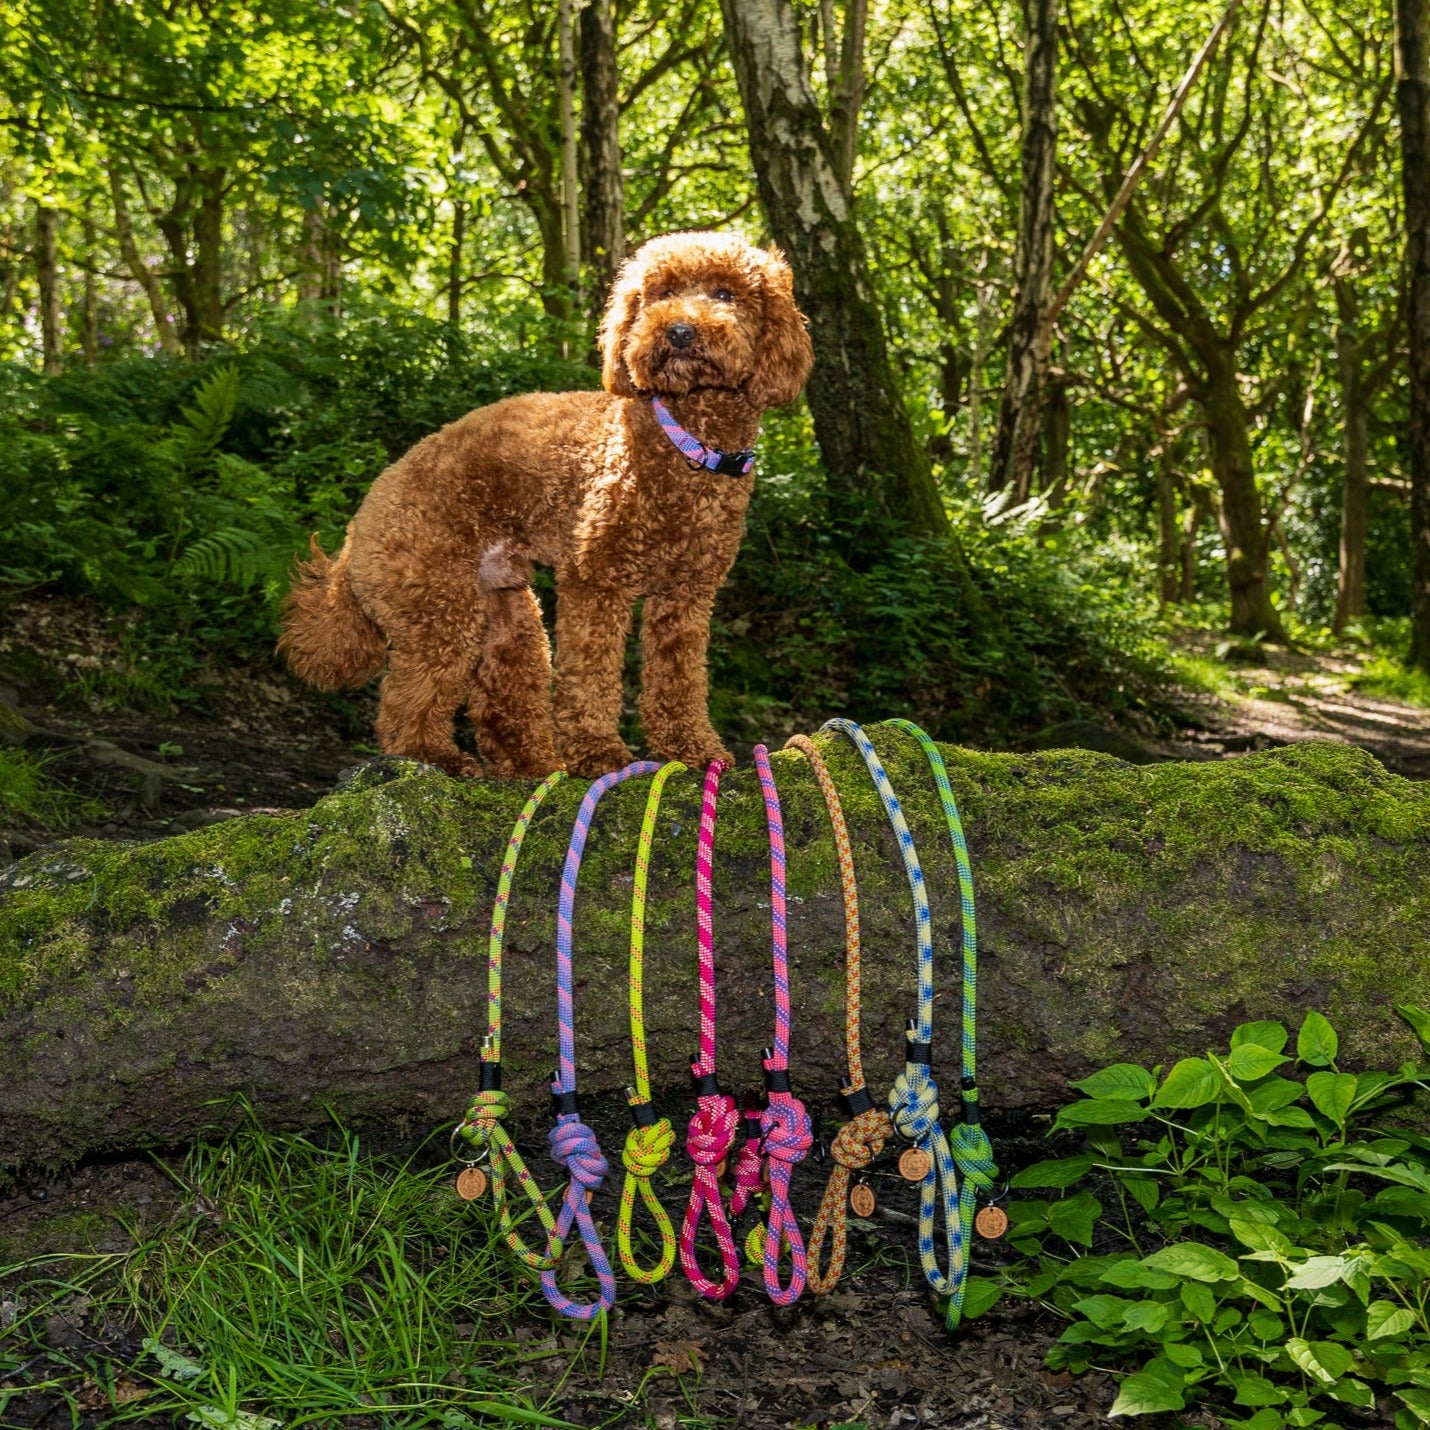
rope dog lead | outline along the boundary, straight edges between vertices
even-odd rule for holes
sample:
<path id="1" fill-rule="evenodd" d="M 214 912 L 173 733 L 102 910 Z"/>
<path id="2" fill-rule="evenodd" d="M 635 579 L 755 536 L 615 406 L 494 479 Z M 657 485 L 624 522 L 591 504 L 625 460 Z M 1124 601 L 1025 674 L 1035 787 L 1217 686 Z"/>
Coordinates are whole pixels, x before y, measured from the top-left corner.
<path id="1" fill-rule="evenodd" d="M 905 1069 L 895 1080 L 889 1096 L 890 1113 L 897 1132 L 923 1154 L 924 1169 L 920 1181 L 919 1254 L 926 1280 L 937 1295 L 950 1297 L 950 1322 L 956 1324 L 957 1312 L 952 1309 L 952 1297 L 960 1295 L 966 1268 L 965 1238 L 953 1160 L 940 1120 L 937 1086 L 932 1071 L 933 955 L 930 911 L 923 874 L 912 834 L 886 771 L 871 741 L 859 725 L 847 719 L 834 719 L 822 728 L 845 734 L 860 751 L 898 841 L 915 906 L 918 967 L 918 1018 L 909 1020 Z M 936 1214 L 942 1209 L 948 1273 L 941 1272 L 935 1247 Z"/>
<path id="2" fill-rule="evenodd" d="M 839 1088 L 852 1117 L 835 1136 L 831 1148 L 834 1165 L 812 1229 L 808 1249 L 808 1284 L 817 1295 L 832 1291 L 841 1277 L 847 1251 L 847 1202 L 851 1175 L 869 1166 L 895 1134 L 888 1112 L 874 1103 L 864 1081 L 860 1039 L 861 979 L 858 895 L 850 843 L 839 795 L 822 756 L 809 737 L 797 733 L 787 741 L 786 748 L 796 748 L 806 756 L 821 790 L 832 825 L 841 878 L 845 916 L 846 964 L 845 1040 L 849 1073 Z M 828 1273 L 819 1271 L 825 1235 L 832 1235 Z"/>
<path id="3" fill-rule="evenodd" d="M 656 1118 L 651 1103 L 643 1007 L 643 957 L 646 898 L 651 848 L 663 788 L 670 775 L 687 769 L 681 762 L 670 762 L 661 767 L 652 781 L 641 827 L 636 858 L 630 929 L 629 978 L 629 1013 L 636 1084 L 626 1092 L 635 1120 L 621 1152 L 625 1171 L 617 1227 L 618 1248 L 622 1267 L 635 1280 L 646 1285 L 660 1282 L 669 1272 L 676 1257 L 676 1240 L 670 1220 L 651 1187 L 651 1178 L 667 1160 L 675 1139 L 669 1118 Z M 659 1263 L 651 1269 L 641 1267 L 635 1257 L 632 1242 L 632 1227 L 637 1193 L 654 1221 L 662 1243 Z"/>
<path id="4" fill-rule="evenodd" d="M 697 1111 L 688 1125 L 686 1148 L 695 1165 L 691 1194 L 681 1230 L 679 1253 L 683 1271 L 698 1292 L 709 1299 L 724 1300 L 735 1291 L 739 1278 L 738 1258 L 717 1182 L 735 1132 L 737 1115 L 734 1099 L 718 1089 L 715 1060 L 715 997 L 711 873 L 720 764 L 712 761 L 706 771 L 696 859 L 697 923 L 699 958 L 700 1048 L 691 1065 L 697 1093 Z M 706 1277 L 696 1258 L 696 1236 L 702 1215 L 707 1215 L 717 1241 L 721 1262 L 721 1279 L 715 1282 Z"/>
<path id="5" fill-rule="evenodd" d="M 505 921 L 513 877 L 528 826 L 550 791 L 566 777 L 564 771 L 555 771 L 534 790 L 513 827 L 501 870 L 492 917 L 489 945 L 488 1031 L 481 1047 L 481 1086 L 457 1132 L 473 1147 L 478 1162 L 489 1153 L 493 1176 L 493 1197 L 504 1237 L 513 1254 L 530 1269 L 545 1270 L 555 1265 L 562 1253 L 562 1241 L 555 1233 L 556 1220 L 504 1126 L 510 1102 L 501 1088 L 502 961 Z M 547 1235 L 547 1249 L 543 1254 L 527 1246 L 515 1229 L 506 1194 L 508 1178 L 513 1174 Z"/>
<path id="6" fill-rule="evenodd" d="M 760 1148 L 766 1161 L 771 1195 L 768 1225 L 764 1241 L 763 1270 L 767 1293 L 777 1305 L 790 1305 L 803 1293 L 807 1273 L 805 1248 L 788 1198 L 793 1167 L 805 1157 L 813 1142 L 810 1116 L 790 1087 L 788 1055 L 791 1013 L 787 949 L 785 882 L 786 857 L 781 808 L 765 745 L 756 745 L 753 754 L 765 806 L 771 862 L 771 914 L 776 1021 L 774 1047 L 765 1049 L 763 1063 L 767 1102 L 760 1119 Z M 782 1244 L 790 1248 L 792 1267 L 789 1286 L 780 1286 L 779 1265 Z M 737 1214 L 748 1194 L 745 1181 L 738 1180 L 730 1209 Z"/>
<path id="7" fill-rule="evenodd" d="M 592 782 L 577 813 L 562 875 L 557 924 L 557 969 L 559 1068 L 552 1081 L 552 1093 L 557 1111 L 556 1124 L 548 1138 L 552 1159 L 571 1173 L 556 1224 L 556 1235 L 564 1238 L 574 1226 L 578 1229 L 599 1281 L 600 1295 L 593 1303 L 573 1303 L 557 1286 L 553 1268 L 541 1271 L 542 1292 L 555 1311 L 574 1320 L 590 1320 L 611 1308 L 615 1299 L 614 1277 L 590 1212 L 587 1195 L 599 1188 L 608 1167 L 594 1133 L 580 1118 L 576 1100 L 572 968 L 572 917 L 580 863 L 597 803 L 608 789 L 634 776 L 657 772 L 659 763 L 641 760 Z"/>
<path id="8" fill-rule="evenodd" d="M 947 823 L 959 876 L 962 922 L 962 1075 L 963 1121 L 950 1132 L 951 1152 L 960 1175 L 960 1220 L 966 1236 L 973 1222 L 978 1194 L 992 1187 L 997 1173 L 991 1143 L 981 1123 L 976 1075 L 976 1013 L 977 957 L 975 905 L 971 867 L 961 819 L 941 753 L 929 735 L 911 721 L 895 719 L 886 723 L 911 735 L 919 743 L 931 767 Z M 960 1276 L 951 1299 L 947 1319 L 951 1329 L 961 1316 L 965 1280 Z"/>

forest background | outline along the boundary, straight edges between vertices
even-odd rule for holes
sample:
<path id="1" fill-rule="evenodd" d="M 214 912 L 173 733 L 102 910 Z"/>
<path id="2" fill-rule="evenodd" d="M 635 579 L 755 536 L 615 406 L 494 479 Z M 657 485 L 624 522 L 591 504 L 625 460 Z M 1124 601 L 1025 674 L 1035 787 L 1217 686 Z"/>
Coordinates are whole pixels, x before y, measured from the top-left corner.
<path id="1" fill-rule="evenodd" d="M 276 0 L 260 8 L 223 0 L 0 0 L 0 597 L 67 592 L 109 611 L 123 654 L 88 680 L 88 697 L 159 708 L 192 698 L 213 663 L 267 662 L 287 570 L 313 530 L 330 549 L 373 476 L 408 444 L 471 407 L 521 389 L 596 385 L 591 343 L 606 288 L 624 252 L 663 230 L 734 225 L 789 252 L 819 354 L 805 404 L 767 422 L 744 549 L 716 616 L 716 718 L 764 731 L 807 715 L 913 713 L 941 736 L 995 741 L 1089 710 L 1151 727 L 1174 719 L 1173 688 L 1206 676 L 1185 654 L 1187 631 L 1230 632 L 1218 654 L 1258 641 L 1375 641 L 1405 690 L 1430 662 L 1430 540 L 1413 457 L 1408 238 L 1424 205 L 1424 7 L 1404 1 L 1398 88 L 1396 16 L 1383 0 L 1352 8 L 1311 0 L 1155 5 L 1139 0 L 817 0 L 560 0 Z"/>

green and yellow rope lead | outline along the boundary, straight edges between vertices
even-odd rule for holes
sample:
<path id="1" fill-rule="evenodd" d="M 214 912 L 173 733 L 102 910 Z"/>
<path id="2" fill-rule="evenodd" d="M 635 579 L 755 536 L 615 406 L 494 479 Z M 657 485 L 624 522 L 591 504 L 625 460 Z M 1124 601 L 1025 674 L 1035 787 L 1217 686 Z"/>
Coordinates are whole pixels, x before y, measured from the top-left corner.
<path id="1" fill-rule="evenodd" d="M 488 1031 L 481 1049 L 481 1085 L 457 1131 L 471 1145 L 478 1158 L 490 1155 L 493 1197 L 506 1244 L 521 1262 L 537 1272 L 555 1267 L 562 1254 L 562 1243 L 555 1235 L 555 1218 L 504 1126 L 511 1105 L 501 1085 L 502 956 L 506 915 L 514 873 L 528 826 L 548 794 L 565 776 L 565 771 L 556 771 L 537 786 L 527 801 L 512 830 L 500 874 L 489 939 Z M 517 1231 L 507 1199 L 507 1182 L 512 1176 L 538 1218 L 548 1240 L 544 1253 L 527 1246 Z"/>
<path id="2" fill-rule="evenodd" d="M 662 791 L 668 777 L 687 768 L 679 762 L 666 763 L 653 777 L 638 838 L 630 928 L 629 979 L 629 1010 L 635 1085 L 626 1090 L 635 1121 L 621 1153 L 625 1171 L 617 1227 L 617 1240 L 621 1264 L 628 1275 L 644 1285 L 661 1281 L 673 1267 L 677 1249 L 672 1223 L 652 1188 L 651 1179 L 666 1161 L 674 1145 L 674 1131 L 668 1118 L 656 1118 L 651 1103 L 643 1003 L 643 962 L 645 914 L 650 857 Z M 652 1268 L 644 1268 L 637 1263 L 632 1244 L 632 1228 L 637 1194 L 654 1220 L 661 1242 L 660 1261 Z"/>

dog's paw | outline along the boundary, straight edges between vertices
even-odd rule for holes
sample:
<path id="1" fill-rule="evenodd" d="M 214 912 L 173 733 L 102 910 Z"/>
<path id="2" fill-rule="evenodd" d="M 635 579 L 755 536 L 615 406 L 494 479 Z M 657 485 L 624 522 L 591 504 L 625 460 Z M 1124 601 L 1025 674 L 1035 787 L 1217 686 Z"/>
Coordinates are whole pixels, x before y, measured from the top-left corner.
<path id="1" fill-rule="evenodd" d="M 627 746 L 619 740 L 594 741 L 565 746 L 561 751 L 561 762 L 569 773 L 586 778 L 594 778 L 618 770 L 631 761 L 632 755 Z"/>
<path id="2" fill-rule="evenodd" d="M 678 760 L 692 770 L 703 771 L 712 763 L 720 765 L 723 772 L 727 772 L 735 767 L 735 757 L 727 750 L 717 744 L 698 746 L 688 751 L 684 750 L 672 754 L 670 758 Z"/>

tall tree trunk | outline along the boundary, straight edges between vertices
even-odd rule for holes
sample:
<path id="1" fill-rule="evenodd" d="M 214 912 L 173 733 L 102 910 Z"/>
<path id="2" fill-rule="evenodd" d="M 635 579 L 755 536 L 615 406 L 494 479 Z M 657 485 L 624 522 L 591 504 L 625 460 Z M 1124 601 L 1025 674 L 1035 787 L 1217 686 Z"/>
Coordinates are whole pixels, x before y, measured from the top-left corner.
<path id="1" fill-rule="evenodd" d="M 1054 195 L 1057 128 L 1056 93 L 1058 0 L 1033 0 L 1029 8 L 1025 55 L 1019 218 L 1014 270 L 1015 292 L 1008 342 L 1006 375 L 989 474 L 989 490 L 1013 489 L 1015 502 L 1025 501 L 1030 494 L 1039 438 L 1041 408 L 1052 335 L 1045 318 L 1052 292 Z"/>
<path id="2" fill-rule="evenodd" d="M 975 283 L 976 309 L 974 339 L 970 374 L 968 382 L 969 457 L 968 486 L 971 491 L 977 492 L 982 482 L 983 454 L 983 417 L 982 404 L 988 347 L 993 314 L 992 285 L 986 278 L 989 256 L 986 247 L 980 257 Z"/>
<path id="3" fill-rule="evenodd" d="M 615 24 L 612 0 L 590 0 L 580 11 L 580 49 L 582 88 L 581 138 L 584 161 L 584 248 L 590 288 L 589 300 L 593 313 L 600 314 L 625 254 L 625 205 L 619 125 L 619 106 Z"/>
<path id="4" fill-rule="evenodd" d="M 881 534 L 891 528 L 919 534 L 946 534 L 949 525 L 926 455 L 916 441 L 896 372 L 888 354 L 883 322 L 849 192 L 842 183 L 801 52 L 798 22 L 789 0 L 722 0 L 727 41 L 743 102 L 749 147 L 761 200 L 775 239 L 791 258 L 797 298 L 809 321 L 816 359 L 807 394 L 828 480 L 828 502 L 847 557 L 863 566 L 878 558 Z"/>
<path id="5" fill-rule="evenodd" d="M 1269 564 L 1271 536 L 1255 477 L 1250 437 L 1250 423 L 1231 353 L 1224 360 L 1214 365 L 1199 399 L 1209 440 L 1210 467 L 1221 491 L 1219 516 L 1225 548 L 1231 609 L 1230 629 L 1234 634 L 1284 639 L 1284 627 L 1270 597 Z"/>
<path id="6" fill-rule="evenodd" d="M 1396 0 L 1396 62 L 1398 107 L 1401 129 L 1402 175 L 1407 237 L 1406 250 L 1409 279 L 1409 444 L 1411 485 L 1412 591 L 1412 632 L 1410 662 L 1430 673 L 1430 21 L 1427 17 L 1427 0 Z"/>
<path id="7" fill-rule="evenodd" d="M 161 350 L 172 355 L 182 354 L 183 348 L 174 327 L 157 276 L 144 260 L 139 250 L 118 170 L 112 166 L 107 172 L 115 217 L 115 228 L 121 255 L 127 268 L 144 291 L 155 326 L 156 334 Z"/>
<path id="8" fill-rule="evenodd" d="M 56 376 L 63 368 L 61 337 L 57 236 L 58 216 L 56 210 L 40 203 L 36 210 L 34 255 L 38 292 L 42 347 L 43 373 Z"/>
<path id="9" fill-rule="evenodd" d="M 1197 538 L 1207 511 L 1206 498 L 1200 486 L 1193 486 L 1190 503 L 1185 514 L 1181 550 L 1181 575 L 1180 598 L 1183 604 L 1190 604 L 1196 599 L 1198 570 L 1197 561 Z"/>
<path id="10" fill-rule="evenodd" d="M 1333 280 L 1337 306 L 1336 354 L 1341 396 L 1344 452 L 1337 599 L 1334 628 L 1337 633 L 1365 612 L 1365 563 L 1368 522 L 1368 416 L 1358 323 L 1358 304 L 1348 275 L 1340 275 Z"/>
<path id="11" fill-rule="evenodd" d="M 466 203 L 460 199 L 453 199 L 452 233 L 449 251 L 449 268 L 447 286 L 447 320 L 452 327 L 459 327 L 461 320 L 461 303 L 463 280 L 463 255 L 466 214 Z"/>
<path id="12" fill-rule="evenodd" d="M 1157 457 L 1157 498 L 1159 549 L 1159 601 L 1164 606 L 1175 603 L 1178 596 L 1178 566 L 1179 560 L 1176 488 L 1172 438 L 1165 428 L 1159 431 Z"/>
<path id="13" fill-rule="evenodd" d="M 561 197 L 564 273 L 564 283 L 573 296 L 570 305 L 573 310 L 579 308 L 579 283 L 581 256 L 577 131 L 575 113 L 575 93 L 577 78 L 572 6 L 574 0 L 557 0 L 558 22 L 558 102 L 561 148 Z"/>
<path id="14" fill-rule="evenodd" d="M 86 262 L 82 299 L 80 345 L 85 363 L 90 366 L 97 364 L 99 355 L 99 328 L 96 268 L 99 258 L 94 226 L 90 218 L 85 218 L 83 226 L 85 241 Z"/>
<path id="15" fill-rule="evenodd" d="M 222 252 L 224 205 L 227 175 L 225 169 L 204 169 L 197 177 L 198 203 L 194 219 L 194 271 L 193 280 L 198 343 L 219 342 L 223 337 L 224 311 L 222 292 Z"/>
<path id="16" fill-rule="evenodd" d="M 820 9 L 825 36 L 827 80 L 830 98 L 830 131 L 832 152 L 840 181 L 847 193 L 854 192 L 853 178 L 858 155 L 858 122 L 867 86 L 864 57 L 867 22 L 867 0 L 847 0 L 844 23 L 836 49 L 834 41 L 834 20 L 832 0 L 825 0 Z"/>

